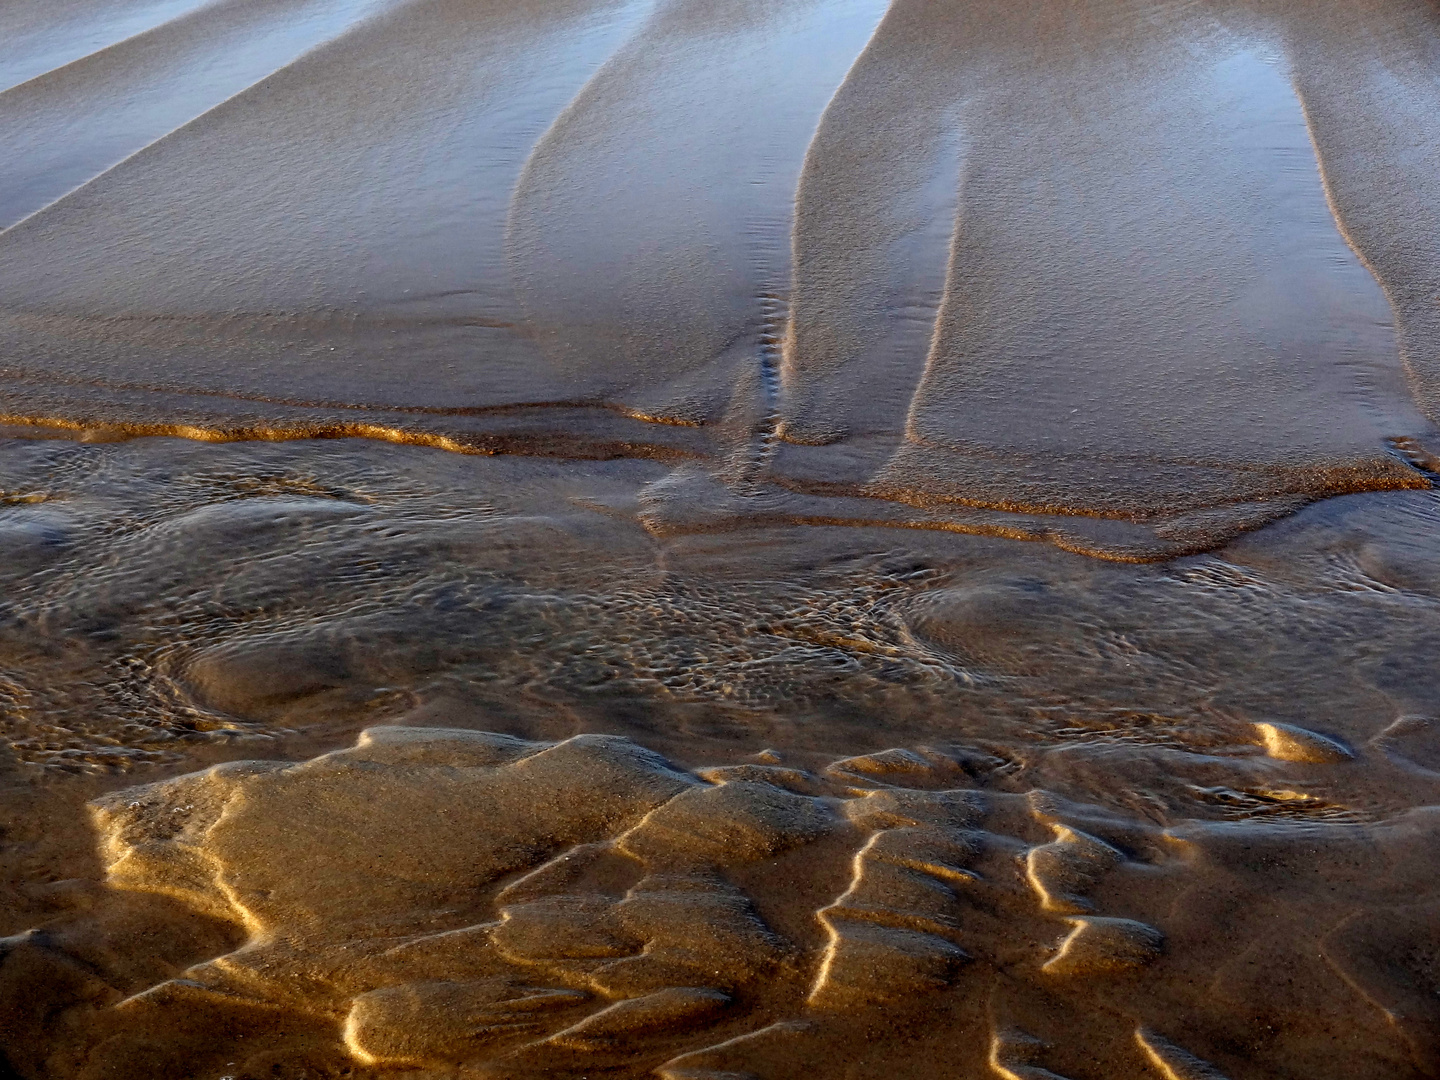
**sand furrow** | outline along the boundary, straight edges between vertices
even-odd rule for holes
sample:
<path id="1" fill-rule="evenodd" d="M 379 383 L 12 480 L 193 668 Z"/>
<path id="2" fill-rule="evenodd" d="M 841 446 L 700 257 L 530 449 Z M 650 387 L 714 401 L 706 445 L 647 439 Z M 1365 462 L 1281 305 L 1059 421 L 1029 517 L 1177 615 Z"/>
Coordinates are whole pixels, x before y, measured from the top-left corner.
<path id="1" fill-rule="evenodd" d="M 355 435 L 471 451 L 650 457 L 685 463 L 648 489 L 636 514 L 657 535 L 769 523 L 900 526 L 1033 539 L 1116 560 L 1158 559 L 1205 550 L 1332 495 L 1430 487 L 1440 352 L 1437 43 L 1433 7 L 1416 0 L 1278 6 L 1251 0 L 1182 5 L 1119 0 L 999 7 L 912 0 L 530 0 L 228 0 L 203 9 L 97 6 L 90 35 L 0 98 L 0 243 L 0 415 L 24 421 L 207 438 Z M 65 4 L 49 16 L 27 2 L 0 17 L 21 36 L 59 34 L 81 16 Z M 458 419 L 467 412 L 560 401 L 597 413 L 537 413 L 522 426 Z M 352 408 L 414 412 L 358 425 L 338 414 Z"/>
<path id="2" fill-rule="evenodd" d="M 249 0 L 223 0 L 74 62 L 0 96 L 0 237 L 6 229 L 42 212 L 123 162 L 174 135 L 203 114 L 246 92 L 304 55 L 390 5 L 388 0 L 316 0 L 299 4 Z M 63 140 L 53 138 L 57 128 L 67 132 Z"/>
<path id="3" fill-rule="evenodd" d="M 1394 309 L 1400 354 L 1419 405 L 1432 420 L 1440 419 L 1440 275 L 1432 255 L 1440 245 L 1440 90 L 1434 75 L 1440 57 L 1435 6 L 1418 0 L 1372 3 L 1333 5 L 1285 28 L 1295 65 L 1295 86 L 1314 144 L 1327 196 L 1344 237 L 1378 279 Z"/>
<path id="4" fill-rule="evenodd" d="M 36 0 L 14 0 L 0 14 L 0 93 L 105 51 L 205 7 L 214 0 L 112 0 L 70 5 Z"/>
<path id="5" fill-rule="evenodd" d="M 66 77 L 74 68 L 98 61 L 102 62 L 115 54 L 164 32 L 169 27 L 188 22 L 197 17 L 203 18 L 209 8 L 225 6 L 229 0 L 192 0 L 187 4 L 157 5 L 156 18 L 152 20 L 140 19 L 133 33 L 100 43 L 94 49 L 62 60 L 23 79 L 0 87 L 0 105 L 8 104 L 7 95 L 22 94 L 38 82 Z"/>
<path id="6" fill-rule="evenodd" d="M 1075 39 L 1049 27 L 1046 60 L 1024 58 L 988 82 L 985 102 L 973 116 L 956 247 L 932 354 L 907 422 L 907 441 L 875 486 L 896 493 L 1121 516 L 1146 516 L 1214 506 L 1208 528 L 1224 527 L 1219 504 L 1314 490 L 1336 482 L 1325 474 L 1355 470 L 1402 475 L 1403 466 L 1386 463 L 1385 437 L 1426 427 L 1409 403 L 1399 370 L 1388 304 L 1331 220 L 1302 111 L 1286 76 L 1287 61 L 1252 27 L 1196 12 L 1156 17 L 1172 37 L 1145 32 L 1145 52 L 1121 51 L 1120 7 L 1095 3 Z M 975 28 L 992 39 L 980 56 L 1003 56 L 1028 28 L 1019 16 L 1009 23 Z M 1286 467 L 1293 476 L 1261 481 L 1247 470 L 1262 463 Z M 1133 476 L 1108 456 L 1120 453 L 1146 459 Z M 1181 177 L 1188 185 L 1184 199 L 1170 197 Z M 1084 71 L 1071 66 L 1083 47 Z"/>
<path id="7" fill-rule="evenodd" d="M 735 0 L 717 5 L 674 0 L 659 5 L 645 27 L 596 76 L 537 144 L 512 200 L 508 244 L 521 301 L 548 360 L 562 376 L 587 392 L 657 418 L 690 422 L 718 421 L 733 407 L 746 434 L 765 412 L 762 368 L 769 309 L 788 281 L 788 223 L 801 159 L 819 114 L 879 16 L 878 3 L 856 0 L 826 6 L 807 0 L 761 5 Z M 606 271 L 590 272 L 601 251 Z"/>
<path id="8" fill-rule="evenodd" d="M 13 343 L 38 331 L 54 341 L 71 374 L 104 370 L 113 378 L 174 385 L 174 357 L 190 355 L 197 332 L 209 339 L 201 365 L 184 364 L 184 383 L 203 393 L 233 391 L 271 396 L 279 388 L 340 391 L 338 401 L 381 406 L 400 395 L 421 406 L 555 401 L 555 390 L 517 326 L 502 246 L 506 196 L 533 140 L 631 25 L 633 6 L 583 0 L 527 7 L 493 3 L 483 13 L 457 0 L 412 3 L 361 24 L 209 111 L 3 236 L 0 268 L 13 318 L 0 333 Z M 37 249 L 48 249 L 57 235 L 85 236 L 70 258 L 34 273 Z M 108 331 L 103 365 L 93 359 L 95 319 L 129 319 Z M 296 349 L 313 362 L 295 366 Z M 399 87 L 386 80 L 403 71 Z"/>
<path id="9" fill-rule="evenodd" d="M 807 152 L 797 191 L 793 238 L 792 312 L 782 368 L 785 393 L 782 434 L 792 444 L 824 444 L 842 438 L 880 437 L 880 446 L 862 459 L 872 471 L 882 463 L 873 456 L 893 447 L 928 348 L 945 273 L 964 138 L 962 116 L 965 99 L 982 91 L 981 79 L 957 59 L 965 26 L 941 6 L 920 0 L 896 0 L 825 109 Z M 781 452 L 787 467 L 803 469 L 808 455 L 797 446 Z"/>

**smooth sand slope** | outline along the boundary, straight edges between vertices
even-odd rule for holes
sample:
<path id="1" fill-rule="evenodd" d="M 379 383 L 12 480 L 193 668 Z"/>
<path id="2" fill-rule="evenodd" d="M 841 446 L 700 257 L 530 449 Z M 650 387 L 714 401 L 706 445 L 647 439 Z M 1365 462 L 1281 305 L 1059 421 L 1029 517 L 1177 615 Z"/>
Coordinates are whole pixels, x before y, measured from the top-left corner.
<path id="1" fill-rule="evenodd" d="M 700 528 L 748 517 L 893 523 L 1040 537 L 1109 557 L 1144 558 L 1200 548 L 1328 494 L 1429 484 L 1421 470 L 1436 406 L 1439 113 L 1434 5 L 1411 0 L 1348 4 L 969 4 L 844 2 L 459 4 L 451 0 L 320 0 L 297 6 L 226 0 L 162 17 L 155 8 L 92 17 L 138 31 L 71 57 L 0 94 L 4 179 L 0 249 L 7 412 L 12 418 L 201 435 L 359 433 L 469 449 L 696 459 L 656 500 L 655 528 Z M 25 34 L 58 36 L 83 13 L 16 8 L 8 15 Z"/>

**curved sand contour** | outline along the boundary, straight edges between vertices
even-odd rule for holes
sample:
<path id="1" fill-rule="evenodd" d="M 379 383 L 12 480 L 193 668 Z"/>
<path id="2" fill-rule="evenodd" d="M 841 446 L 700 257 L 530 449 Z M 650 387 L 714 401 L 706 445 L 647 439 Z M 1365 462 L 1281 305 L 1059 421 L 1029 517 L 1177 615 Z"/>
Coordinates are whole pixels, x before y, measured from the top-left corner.
<path id="1" fill-rule="evenodd" d="M 353 747 L 301 763 L 241 762 L 105 797 L 94 805 L 112 887 L 166 894 L 246 929 L 244 946 L 114 1005 L 137 1034 L 198 1003 L 300 1015 L 333 1023 L 354 1059 L 379 1069 L 468 1067 L 488 1076 L 565 1076 L 607 1070 L 667 1077 L 800 1076 L 817 1061 L 944 1044 L 954 1066 L 1005 1077 L 1091 1076 L 1097 1059 L 1114 1075 L 1206 1077 L 1249 1072 L 1235 1048 L 1257 1015 L 1285 1017 L 1285 1037 L 1262 1052 L 1316 1077 L 1409 1076 L 1434 1062 L 1407 934 L 1385 934 L 1386 912 L 1434 911 L 1427 869 L 1437 834 L 1428 809 L 1376 826 L 1154 824 L 1037 792 L 1010 792 L 980 754 L 903 748 L 836 761 L 818 773 L 759 760 L 686 772 L 623 738 L 585 735 L 549 745 L 471 730 L 374 728 Z M 1326 1056 L 1328 1024 L 1346 1023 L 1370 1048 L 1363 1060 Z"/>
<path id="2" fill-rule="evenodd" d="M 1436 397 L 1440 104 L 1431 73 L 1440 38 L 1432 7 L 1414 0 L 1312 5 L 1013 5 L 1000 9 L 909 0 L 709 4 L 552 0 L 477 8 L 445 0 L 225 0 L 204 6 L 56 7 L 48 24 L 27 4 L 0 17 L 56 59 L 0 94 L 3 412 L 10 420 L 213 439 L 356 435 L 463 450 L 688 461 L 646 516 L 656 530 L 712 529 L 761 520 L 881 523 L 1042 539 L 1109 558 L 1149 559 L 1202 549 L 1330 494 L 1426 485 Z M 98 48 L 67 52 L 66 26 Z"/>

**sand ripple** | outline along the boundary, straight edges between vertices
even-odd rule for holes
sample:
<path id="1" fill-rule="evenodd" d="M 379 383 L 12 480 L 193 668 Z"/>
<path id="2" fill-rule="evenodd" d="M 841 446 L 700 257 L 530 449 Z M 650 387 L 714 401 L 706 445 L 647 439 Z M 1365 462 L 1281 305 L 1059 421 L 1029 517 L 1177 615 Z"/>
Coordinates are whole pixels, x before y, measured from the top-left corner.
<path id="1" fill-rule="evenodd" d="M 876 772 L 883 755 L 833 763 L 819 773 L 773 764 L 774 755 L 696 775 L 622 738 L 583 735 L 550 745 L 470 730 L 380 727 L 364 732 L 353 747 L 300 763 L 240 762 L 104 797 L 93 805 L 111 887 L 164 894 L 244 929 L 241 947 L 109 1005 L 137 1041 L 186 1010 L 257 1010 L 335 1025 L 354 1060 L 381 1070 L 464 1067 L 487 1076 L 579 1076 L 609 1070 L 666 1077 L 797 1076 L 842 1053 L 864 1063 L 902 1033 L 916 1046 L 944 1044 L 961 1073 L 1022 1079 L 1110 1074 L 1196 1079 L 1241 1074 L 1277 1056 L 1311 1076 L 1401 1076 L 1434 1064 L 1423 988 L 1403 919 L 1433 919 L 1434 812 L 1421 810 L 1367 829 L 1311 827 L 1299 845 L 1286 829 L 1150 822 L 966 773 L 954 753 L 928 748 L 884 752 L 907 769 Z M 1324 1060 L 1319 1032 L 1338 1022 L 1372 1040 L 1365 1060 Z M 1286 1029 L 1262 1048 L 1244 1049 L 1265 984 L 1263 1012 Z M 813 908 L 804 895 L 829 882 L 835 898 Z"/>

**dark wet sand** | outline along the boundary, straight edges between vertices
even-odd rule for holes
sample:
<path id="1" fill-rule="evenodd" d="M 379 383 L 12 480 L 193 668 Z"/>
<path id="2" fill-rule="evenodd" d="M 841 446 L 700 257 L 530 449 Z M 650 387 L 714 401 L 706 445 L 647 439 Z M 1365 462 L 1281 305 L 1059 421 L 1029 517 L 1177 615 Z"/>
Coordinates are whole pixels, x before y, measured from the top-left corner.
<path id="1" fill-rule="evenodd" d="M 0 13 L 0 936 L 0 1078 L 442 1078 L 1392 1080 L 1440 1076 L 1440 674 L 1440 440 L 1440 11 L 1431 0 L 955 3 L 921 0 L 211 0 L 18 0 Z"/>

